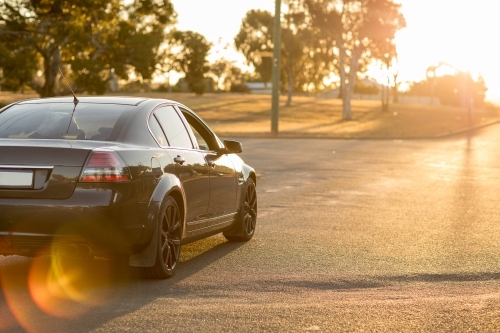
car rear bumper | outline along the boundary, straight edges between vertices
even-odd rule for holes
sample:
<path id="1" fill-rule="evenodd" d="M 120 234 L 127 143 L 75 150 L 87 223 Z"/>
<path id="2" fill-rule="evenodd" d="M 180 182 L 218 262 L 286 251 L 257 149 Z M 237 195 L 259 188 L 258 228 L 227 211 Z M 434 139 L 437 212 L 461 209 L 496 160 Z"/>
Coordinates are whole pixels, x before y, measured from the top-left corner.
<path id="1" fill-rule="evenodd" d="M 55 250 L 60 251 L 74 252 L 78 255 L 85 255 L 89 251 L 95 254 L 107 252 L 122 253 L 132 253 L 140 251 L 148 243 L 147 234 L 147 204 L 138 204 L 132 183 L 115 185 L 111 188 L 106 188 L 99 184 L 86 184 L 78 185 L 70 198 L 62 200 L 0 198 L 0 255 L 19 254 L 28 256 L 48 253 Z"/>

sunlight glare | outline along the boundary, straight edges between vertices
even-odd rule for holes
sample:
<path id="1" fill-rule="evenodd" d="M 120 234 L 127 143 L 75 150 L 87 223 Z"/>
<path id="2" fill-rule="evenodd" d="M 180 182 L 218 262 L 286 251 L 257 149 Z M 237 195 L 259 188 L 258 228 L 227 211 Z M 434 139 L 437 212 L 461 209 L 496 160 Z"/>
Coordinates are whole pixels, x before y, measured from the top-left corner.
<path id="1" fill-rule="evenodd" d="M 497 71 L 498 66 L 498 46 L 492 40 L 493 33 L 500 30 L 500 21 L 497 17 L 500 9 L 500 3 L 487 0 L 478 0 L 473 2 L 465 1 L 441 0 L 442 1 L 426 0 L 416 1 L 402 0 L 402 11 L 407 21 L 407 28 L 397 33 L 396 42 L 398 49 L 401 80 L 424 80 L 428 66 L 435 65 L 441 62 L 446 62 L 462 71 L 469 71 L 476 76 L 480 74 L 484 77 L 489 88 L 487 99 L 500 102 L 500 78 Z"/>

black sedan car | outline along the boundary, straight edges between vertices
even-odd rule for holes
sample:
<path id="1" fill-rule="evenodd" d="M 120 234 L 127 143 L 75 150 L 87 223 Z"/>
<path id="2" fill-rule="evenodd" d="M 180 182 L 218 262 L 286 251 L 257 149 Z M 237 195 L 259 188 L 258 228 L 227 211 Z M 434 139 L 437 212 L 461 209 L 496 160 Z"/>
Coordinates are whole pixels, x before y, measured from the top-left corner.
<path id="1" fill-rule="evenodd" d="M 47 254 L 82 256 L 128 256 L 129 265 L 139 267 L 144 277 L 165 278 L 172 276 L 178 262 L 181 245 L 222 232 L 229 241 L 248 241 L 254 235 L 257 215 L 256 172 L 236 155 L 242 151 L 240 142 L 219 139 L 203 120 L 184 105 L 170 100 L 124 97 L 82 97 L 77 100 L 72 98 L 35 99 L 18 102 L 0 109 L 0 255 L 15 255 L 34 256 Z"/>

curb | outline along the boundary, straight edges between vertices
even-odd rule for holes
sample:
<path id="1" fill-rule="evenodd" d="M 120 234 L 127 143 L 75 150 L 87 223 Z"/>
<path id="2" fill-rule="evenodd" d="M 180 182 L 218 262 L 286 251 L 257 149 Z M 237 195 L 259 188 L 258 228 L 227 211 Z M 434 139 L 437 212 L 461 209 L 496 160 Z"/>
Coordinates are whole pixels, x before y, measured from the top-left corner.
<path id="1" fill-rule="evenodd" d="M 465 128 L 459 129 L 442 134 L 437 135 L 432 138 L 441 138 L 471 131 L 483 128 L 489 126 L 499 123 L 500 123 L 500 119 L 495 119 L 497 120 L 493 120 L 479 124 L 478 125 Z"/>

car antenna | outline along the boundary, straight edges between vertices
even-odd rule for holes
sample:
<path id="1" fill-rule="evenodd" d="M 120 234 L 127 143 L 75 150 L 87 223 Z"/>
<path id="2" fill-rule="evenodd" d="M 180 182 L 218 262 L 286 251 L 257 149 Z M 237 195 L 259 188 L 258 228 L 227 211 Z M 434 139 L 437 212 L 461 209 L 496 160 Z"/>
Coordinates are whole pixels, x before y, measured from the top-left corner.
<path id="1" fill-rule="evenodd" d="M 69 84 L 60 68 L 59 67 L 59 71 L 61 75 L 66 83 L 68 87 L 72 93 L 74 98 L 73 102 L 75 106 L 76 107 L 79 102 L 79 101 L 76 96 L 74 92 Z"/>
<path id="2" fill-rule="evenodd" d="M 68 87 L 72 93 L 74 98 L 73 102 L 74 104 L 74 109 L 73 109 L 71 118 L 69 123 L 68 126 L 66 134 L 69 132 L 69 129 L 71 125 L 76 107 L 78 105 L 79 101 L 76 96 L 74 92 L 69 84 L 60 68 L 59 67 L 59 71 L 61 75 L 66 83 Z"/>

